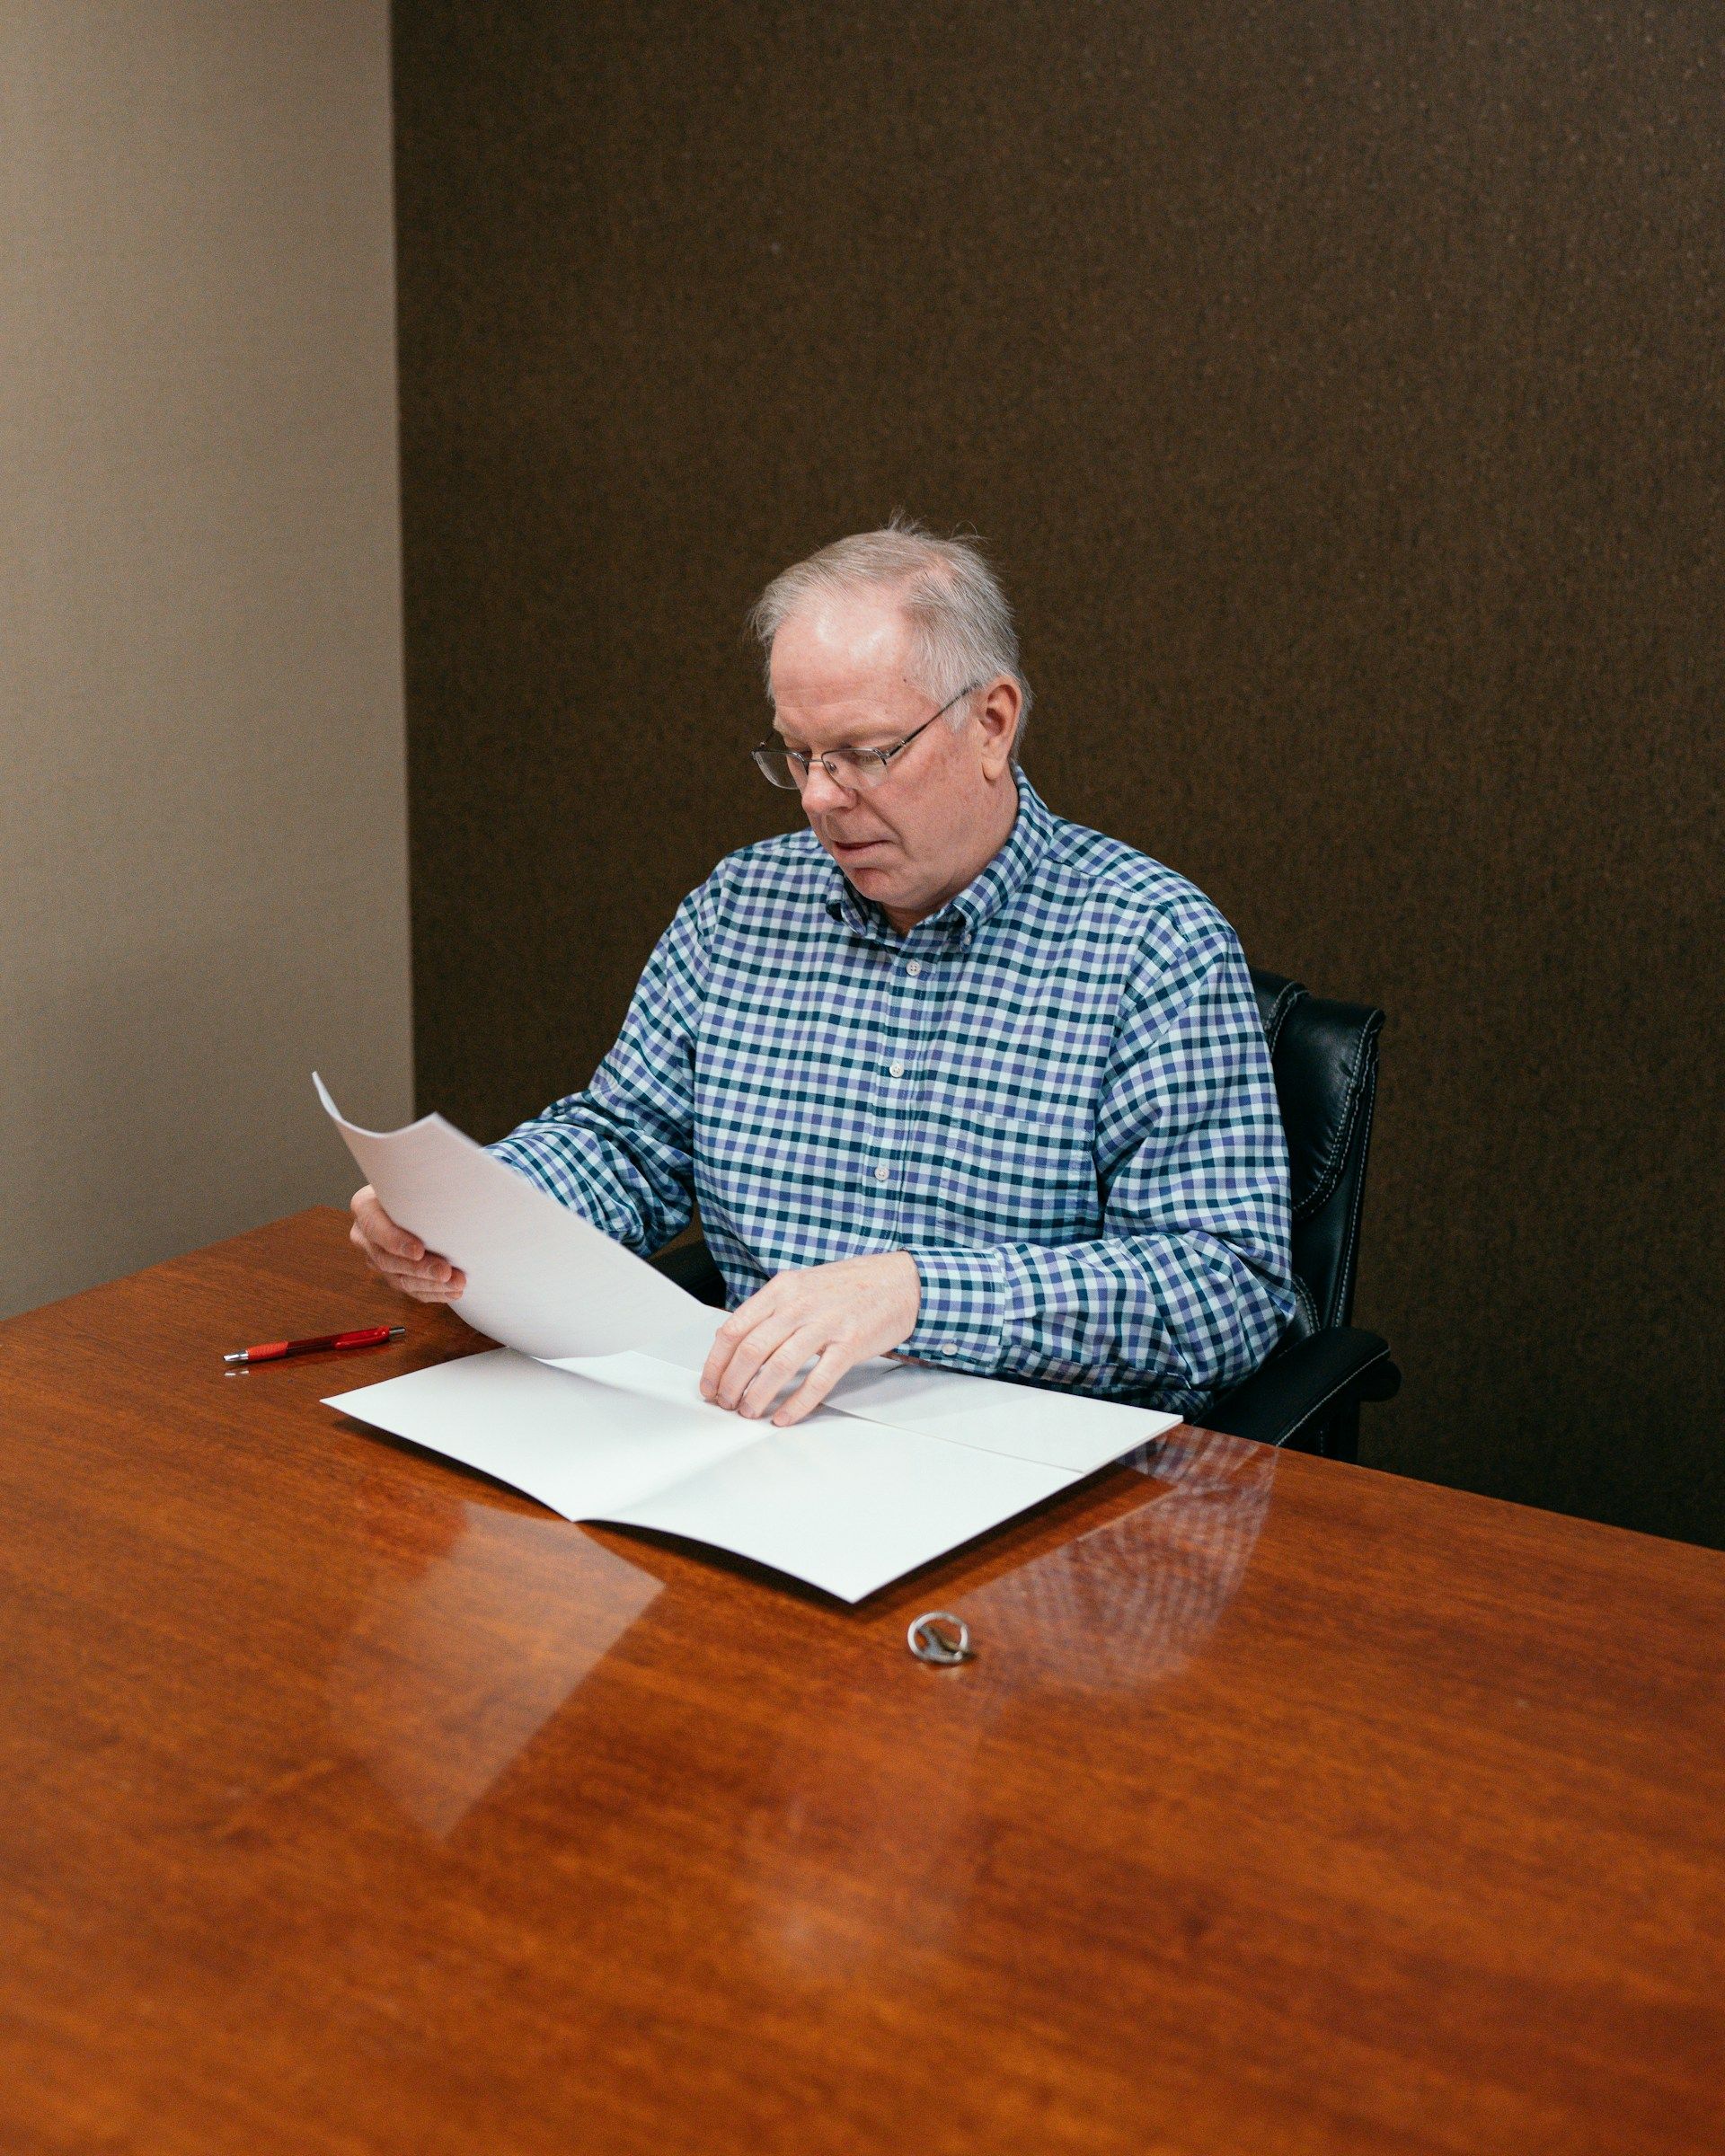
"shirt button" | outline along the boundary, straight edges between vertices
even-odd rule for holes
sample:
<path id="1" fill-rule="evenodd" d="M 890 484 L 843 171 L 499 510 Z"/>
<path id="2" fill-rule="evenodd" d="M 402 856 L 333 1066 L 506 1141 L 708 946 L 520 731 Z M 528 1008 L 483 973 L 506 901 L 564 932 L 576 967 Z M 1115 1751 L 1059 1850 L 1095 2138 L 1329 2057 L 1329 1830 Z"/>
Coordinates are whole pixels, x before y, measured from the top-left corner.
<path id="1" fill-rule="evenodd" d="M 885 1165 L 880 1165 L 873 1171 L 876 1181 L 884 1182 L 889 1179 L 889 1169 Z"/>
<path id="2" fill-rule="evenodd" d="M 920 961 L 913 959 L 907 961 L 906 970 L 907 975 L 912 977 L 919 976 L 922 969 Z"/>
<path id="3" fill-rule="evenodd" d="M 904 1075 L 905 1066 L 899 1063 L 894 1063 L 889 1065 L 889 1075 L 895 1079 L 900 1078 Z"/>

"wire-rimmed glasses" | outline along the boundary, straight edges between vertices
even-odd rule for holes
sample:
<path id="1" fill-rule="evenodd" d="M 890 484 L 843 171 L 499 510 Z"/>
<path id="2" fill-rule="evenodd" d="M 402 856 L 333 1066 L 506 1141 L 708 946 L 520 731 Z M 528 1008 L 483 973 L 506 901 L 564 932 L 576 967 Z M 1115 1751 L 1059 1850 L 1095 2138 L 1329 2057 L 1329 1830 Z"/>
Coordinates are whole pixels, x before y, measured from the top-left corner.
<path id="1" fill-rule="evenodd" d="M 801 791 L 807 782 L 811 765 L 818 761 L 834 783 L 848 791 L 865 791 L 881 783 L 892 763 L 927 729 L 981 685 L 974 682 L 953 696 L 924 723 L 893 745 L 879 748 L 842 747 L 818 755 L 810 750 L 789 749 L 772 740 L 764 741 L 752 750 L 753 761 L 771 784 L 783 790 Z"/>

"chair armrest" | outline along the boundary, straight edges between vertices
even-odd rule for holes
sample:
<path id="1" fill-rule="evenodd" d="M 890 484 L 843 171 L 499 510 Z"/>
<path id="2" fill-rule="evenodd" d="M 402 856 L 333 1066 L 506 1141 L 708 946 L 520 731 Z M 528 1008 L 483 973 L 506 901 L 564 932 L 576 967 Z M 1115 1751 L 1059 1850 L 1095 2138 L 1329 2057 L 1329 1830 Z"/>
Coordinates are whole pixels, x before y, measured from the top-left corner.
<path id="1" fill-rule="evenodd" d="M 698 1236 L 689 1241 L 661 1250 L 648 1261 L 703 1303 L 722 1309 L 727 1299 L 724 1279 L 703 1239 Z"/>
<path id="2" fill-rule="evenodd" d="M 1273 1355 L 1257 1372 L 1192 1418 L 1201 1426 L 1278 1446 L 1287 1446 L 1325 1415 L 1349 1400 L 1388 1400 L 1399 1390 L 1402 1374 L 1391 1360 L 1387 1341 L 1372 1333 L 1350 1327 L 1330 1327 Z"/>

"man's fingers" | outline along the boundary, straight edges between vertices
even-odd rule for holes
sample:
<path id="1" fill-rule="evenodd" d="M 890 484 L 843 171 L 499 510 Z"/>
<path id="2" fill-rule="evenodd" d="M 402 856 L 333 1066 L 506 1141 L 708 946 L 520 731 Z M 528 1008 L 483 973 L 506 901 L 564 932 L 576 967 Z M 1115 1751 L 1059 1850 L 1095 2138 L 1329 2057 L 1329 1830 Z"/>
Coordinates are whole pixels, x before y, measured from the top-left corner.
<path id="1" fill-rule="evenodd" d="M 437 1254 L 422 1255 L 420 1261 L 412 1264 L 367 1238 L 363 1222 L 357 1219 L 349 1232 L 349 1239 L 369 1265 L 393 1289 L 422 1302 L 449 1302 L 458 1298 L 466 1286 L 465 1276 Z"/>
<path id="2" fill-rule="evenodd" d="M 710 1401 L 714 1398 L 723 1373 L 748 1321 L 745 1315 L 749 1311 L 753 1297 L 718 1327 L 699 1378 L 699 1385 L 703 1397 Z M 739 1325 L 738 1320 L 744 1320 L 744 1325 Z"/>
<path id="3" fill-rule="evenodd" d="M 805 1327 L 798 1327 L 760 1364 L 752 1380 L 744 1387 L 739 1411 L 747 1418 L 765 1416 L 778 1395 L 816 1353 L 815 1339 Z"/>
<path id="4" fill-rule="evenodd" d="M 350 1239 L 374 1269 L 394 1284 L 419 1286 L 456 1286 L 464 1285 L 464 1277 L 446 1259 L 432 1253 L 415 1265 L 367 1241 L 358 1225 L 350 1233 Z"/>
<path id="5" fill-rule="evenodd" d="M 715 1336 L 713 1344 L 704 1363 L 698 1382 L 703 1398 L 711 1401 L 716 1398 L 718 1387 L 735 1346 L 735 1338 L 727 1338 L 721 1329 Z"/>
<path id="6" fill-rule="evenodd" d="M 795 1424 L 825 1401 L 833 1386 L 859 1359 L 852 1349 L 837 1342 L 823 1351 L 801 1387 L 773 1415 L 774 1427 L 782 1427 Z"/>
<path id="7" fill-rule="evenodd" d="M 754 1418 L 771 1414 L 776 1427 L 795 1423 L 820 1405 L 841 1377 L 867 1356 L 901 1347 L 915 1330 L 921 1299 L 920 1277 L 907 1252 L 888 1252 L 780 1273 L 720 1324 L 699 1381 L 703 1397 Z M 771 1403 L 789 1386 L 792 1394 L 774 1413 Z M 812 1356 L 815 1365 L 796 1382 Z"/>
<path id="8" fill-rule="evenodd" d="M 422 1242 L 391 1221 L 368 1185 L 355 1194 L 350 1205 L 354 1216 L 349 1237 L 373 1268 L 399 1291 L 423 1301 L 455 1300 L 464 1288 L 465 1277 L 442 1255 L 426 1250 Z"/>
<path id="9" fill-rule="evenodd" d="M 388 1285 L 399 1292 L 423 1302 L 449 1302 L 459 1298 L 465 1286 L 465 1277 L 456 1271 L 446 1281 L 429 1281 L 412 1271 L 395 1271 L 379 1266 L 379 1274 Z"/>
<path id="10" fill-rule="evenodd" d="M 711 1397 L 721 1406 L 730 1409 L 739 1409 L 760 1369 L 797 1328 L 794 1321 L 783 1313 L 768 1311 L 732 1346 L 730 1356 L 715 1381 Z"/>
<path id="11" fill-rule="evenodd" d="M 416 1264 L 428 1257 L 421 1241 L 394 1223 L 384 1209 L 369 1184 L 357 1192 L 349 1204 L 357 1224 L 368 1245 Z"/>
<path id="12" fill-rule="evenodd" d="M 698 1381 L 703 1398 L 717 1399 L 732 1359 L 744 1341 L 772 1313 L 773 1304 L 769 1298 L 777 1281 L 770 1281 L 721 1322 Z M 774 1343 L 768 1341 L 763 1345 L 763 1353 Z M 733 1404 L 729 1397 L 722 1404 Z"/>

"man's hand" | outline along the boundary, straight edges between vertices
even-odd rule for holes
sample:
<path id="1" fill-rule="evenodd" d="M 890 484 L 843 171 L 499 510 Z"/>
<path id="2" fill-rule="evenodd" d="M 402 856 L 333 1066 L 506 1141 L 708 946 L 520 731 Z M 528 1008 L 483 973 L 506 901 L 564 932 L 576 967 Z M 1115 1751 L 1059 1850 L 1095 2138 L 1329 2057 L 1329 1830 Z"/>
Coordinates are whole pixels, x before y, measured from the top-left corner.
<path id="1" fill-rule="evenodd" d="M 349 1204 L 354 1218 L 349 1239 L 375 1270 L 401 1292 L 428 1303 L 457 1300 L 465 1286 L 465 1277 L 441 1256 L 428 1252 L 420 1241 L 396 1224 L 385 1211 L 369 1184 L 356 1192 Z"/>
<path id="2" fill-rule="evenodd" d="M 820 1403 L 841 1376 L 860 1362 L 898 1347 L 915 1329 L 921 1301 L 920 1275 L 909 1253 L 895 1251 L 779 1273 L 721 1324 L 701 1376 L 703 1397 L 749 1417 L 761 1417 L 804 1364 L 816 1362 L 801 1386 L 772 1417 L 775 1427 L 793 1424 Z"/>

